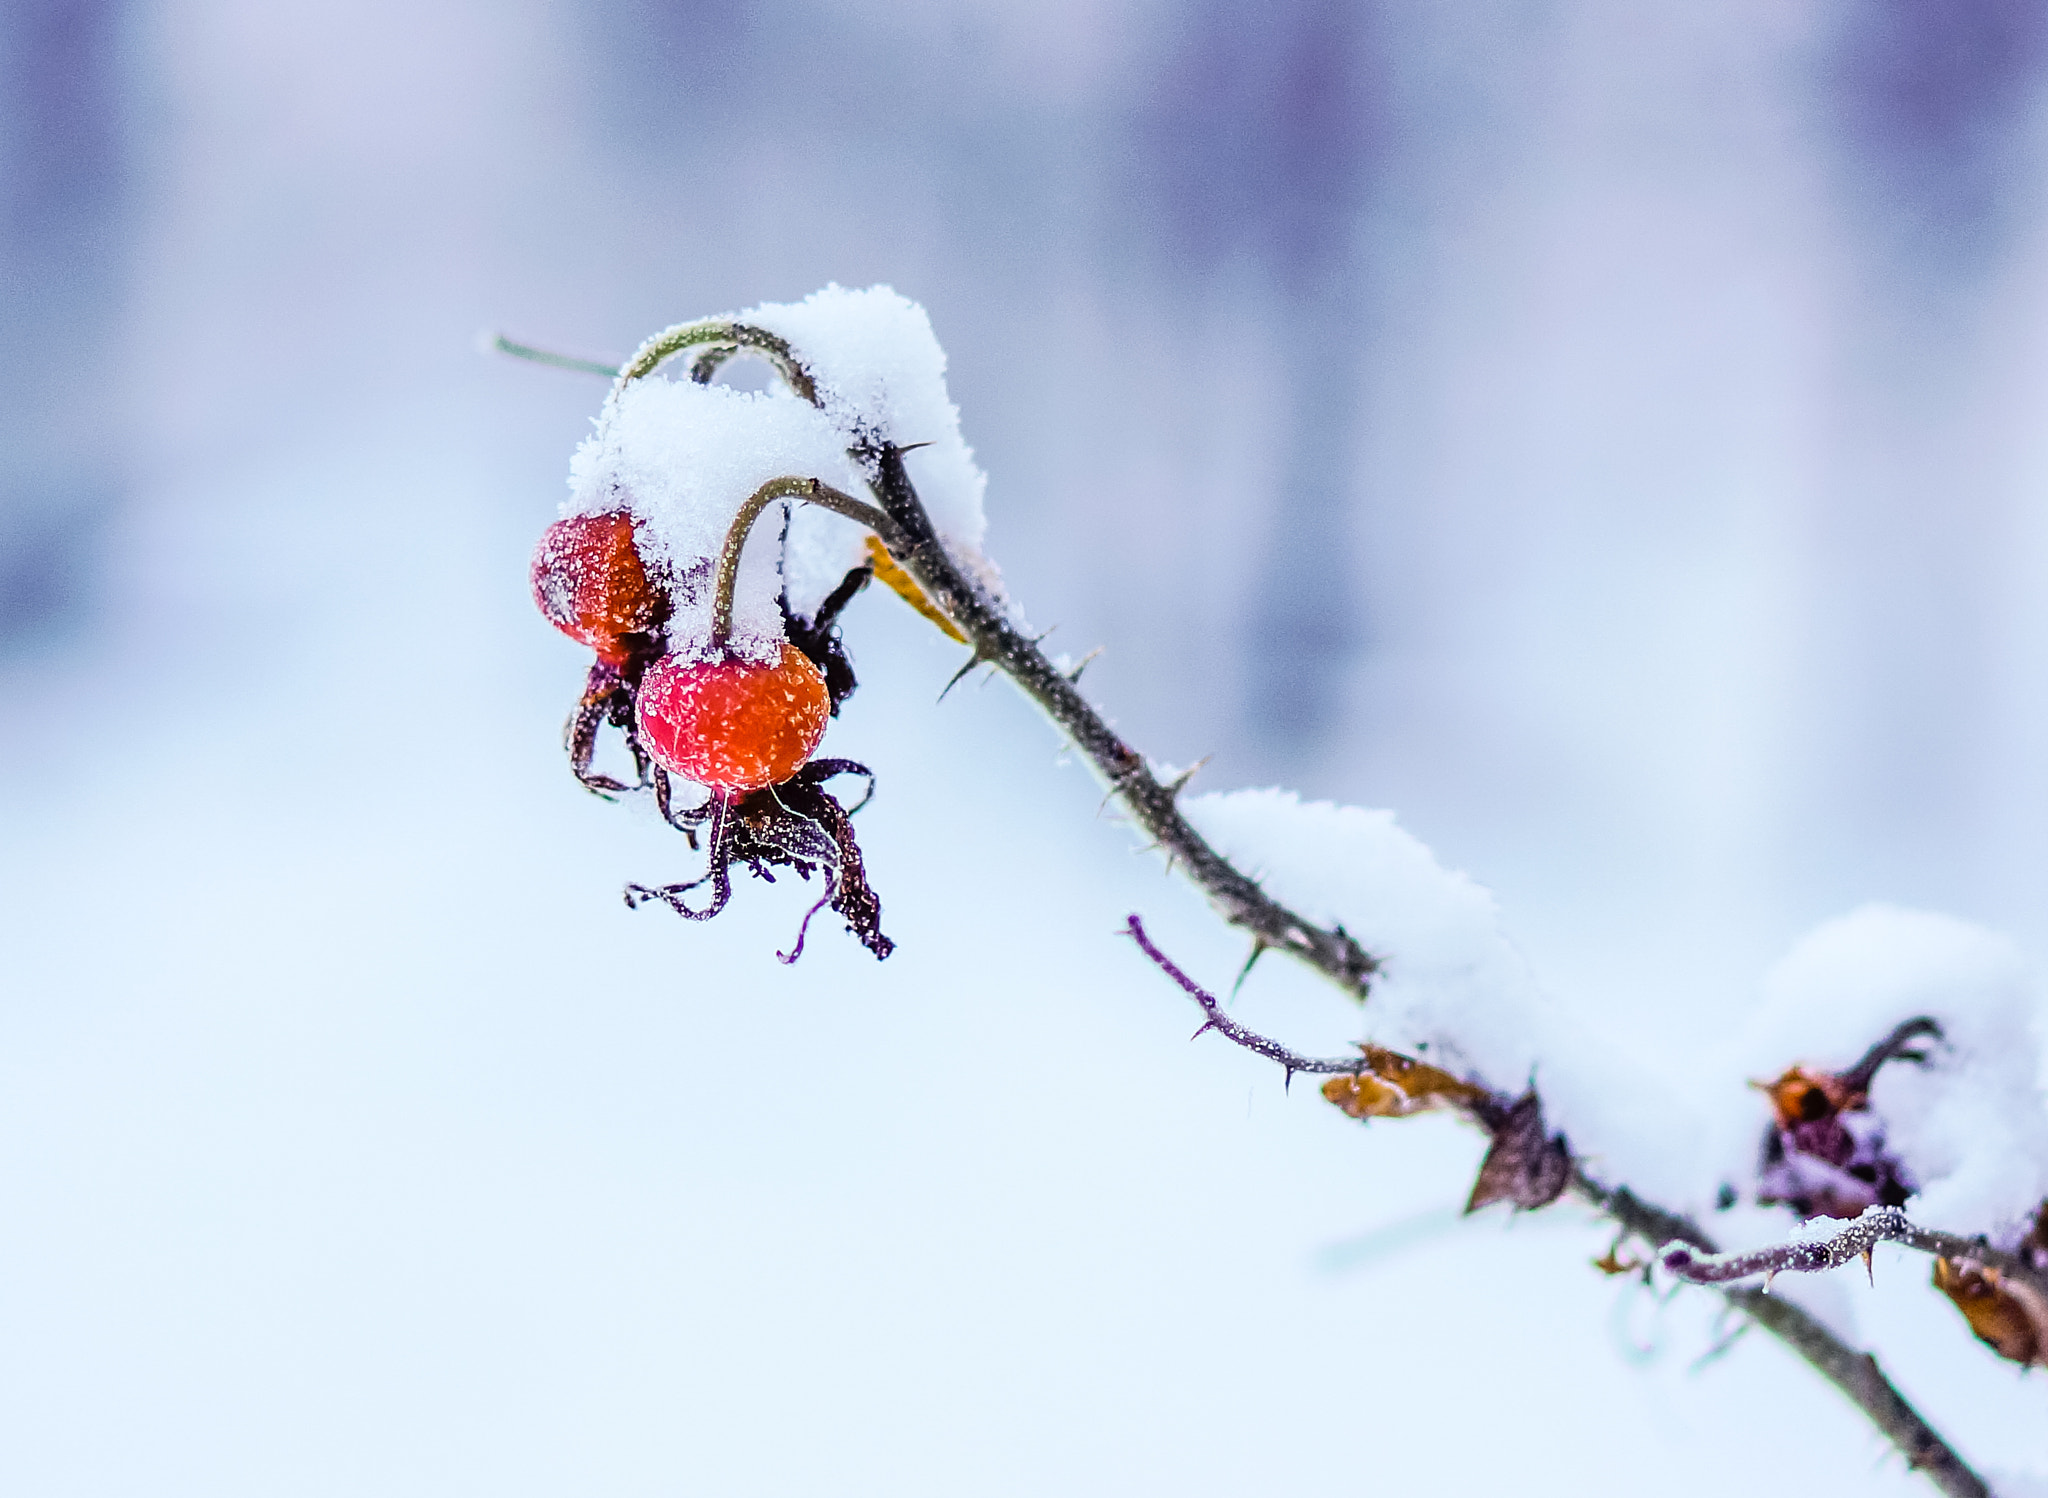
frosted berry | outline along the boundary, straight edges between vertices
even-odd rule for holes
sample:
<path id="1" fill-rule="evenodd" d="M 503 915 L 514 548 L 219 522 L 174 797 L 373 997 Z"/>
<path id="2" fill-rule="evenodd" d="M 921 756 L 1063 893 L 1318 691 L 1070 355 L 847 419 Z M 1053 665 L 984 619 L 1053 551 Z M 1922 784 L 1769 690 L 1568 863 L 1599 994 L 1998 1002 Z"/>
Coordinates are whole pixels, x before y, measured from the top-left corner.
<path id="1" fill-rule="evenodd" d="M 599 514 L 567 517 L 552 524 L 540 539 L 530 567 L 534 598 L 544 616 L 564 633 L 595 649 L 608 664 L 623 664 L 632 651 L 627 638 L 651 629 L 663 615 L 663 597 L 649 580 L 636 545 L 632 517 L 622 510 Z"/>
<path id="2" fill-rule="evenodd" d="M 689 661 L 667 656 L 648 668 L 637 693 L 639 741 L 665 769 L 724 795 L 743 794 L 788 780 L 813 756 L 823 736 L 832 704 L 823 674 L 795 645 L 784 644 L 779 662 L 771 667 L 738 659 Z"/>

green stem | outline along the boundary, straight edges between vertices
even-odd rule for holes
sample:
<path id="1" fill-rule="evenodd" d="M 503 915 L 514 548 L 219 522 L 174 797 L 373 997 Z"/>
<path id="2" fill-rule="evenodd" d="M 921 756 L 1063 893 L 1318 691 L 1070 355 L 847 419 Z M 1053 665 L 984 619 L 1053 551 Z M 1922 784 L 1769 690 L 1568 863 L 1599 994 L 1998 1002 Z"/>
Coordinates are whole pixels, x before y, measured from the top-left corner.
<path id="1" fill-rule="evenodd" d="M 783 476 L 764 483 L 739 508 L 722 545 L 716 569 L 710 641 L 713 652 L 722 651 L 730 640 L 737 577 L 741 556 L 753 526 L 768 506 L 784 499 L 797 499 L 846 516 L 878 533 L 887 547 L 898 529 L 883 511 L 813 478 Z"/>
<path id="2" fill-rule="evenodd" d="M 723 319 L 712 319 L 672 326 L 650 337 L 618 372 L 614 393 L 632 381 L 652 373 L 662 363 L 689 348 L 712 346 L 698 363 L 706 380 L 724 359 L 739 351 L 754 352 L 772 364 L 794 393 L 814 406 L 822 405 L 814 380 L 785 340 L 764 329 Z"/>

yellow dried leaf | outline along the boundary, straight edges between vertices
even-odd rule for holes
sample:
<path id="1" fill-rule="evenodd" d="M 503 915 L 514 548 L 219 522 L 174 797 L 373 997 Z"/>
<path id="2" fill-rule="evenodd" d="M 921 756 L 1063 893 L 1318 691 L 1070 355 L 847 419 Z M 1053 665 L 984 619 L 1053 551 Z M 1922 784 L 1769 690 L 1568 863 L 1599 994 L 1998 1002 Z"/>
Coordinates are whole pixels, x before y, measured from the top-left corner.
<path id="1" fill-rule="evenodd" d="M 1362 1073 L 1333 1076 L 1322 1085 L 1325 1098 L 1354 1118 L 1405 1117 L 1441 1104 L 1473 1100 L 1481 1095 L 1481 1090 L 1437 1068 L 1376 1045 L 1363 1046 L 1366 1068 Z"/>
<path id="2" fill-rule="evenodd" d="M 1473 1101 L 1484 1095 L 1481 1088 L 1461 1080 L 1443 1070 L 1376 1045 L 1361 1046 L 1370 1071 L 1395 1086 L 1410 1098 L 1453 1103 Z"/>
<path id="3" fill-rule="evenodd" d="M 866 538 L 866 548 L 876 577 L 950 638 L 959 643 L 968 643 L 965 636 L 949 618 L 936 606 L 913 578 L 899 566 L 878 537 L 871 534 Z"/>
<path id="4" fill-rule="evenodd" d="M 1368 1072 L 1355 1075 L 1336 1075 L 1326 1080 L 1322 1088 L 1325 1098 L 1353 1118 L 1392 1117 L 1405 1116 L 1431 1106 L 1429 1101 L 1410 1099 L 1404 1092 Z"/>

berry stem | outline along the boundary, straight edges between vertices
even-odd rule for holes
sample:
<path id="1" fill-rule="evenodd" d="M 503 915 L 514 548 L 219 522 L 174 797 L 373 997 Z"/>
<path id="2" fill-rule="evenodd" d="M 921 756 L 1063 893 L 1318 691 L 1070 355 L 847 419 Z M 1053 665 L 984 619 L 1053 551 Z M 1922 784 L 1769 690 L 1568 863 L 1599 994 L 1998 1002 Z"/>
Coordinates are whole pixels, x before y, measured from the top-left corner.
<path id="1" fill-rule="evenodd" d="M 815 382 L 784 339 L 762 328 L 722 319 L 712 319 L 672 326 L 650 337 L 618 372 L 614 393 L 632 381 L 651 373 L 668 359 L 688 348 L 709 346 L 692 377 L 707 381 L 720 363 L 742 350 L 756 353 L 773 365 L 793 392 L 814 406 L 822 405 Z"/>
<path id="2" fill-rule="evenodd" d="M 785 499 L 799 499 L 848 517 L 876 532 L 886 546 L 898 529 L 882 510 L 812 478 L 786 476 L 770 480 L 754 492 L 738 509 L 721 548 L 716 569 L 710 641 L 713 652 L 721 651 L 729 642 L 738 569 L 748 536 L 761 514 L 772 504 Z"/>

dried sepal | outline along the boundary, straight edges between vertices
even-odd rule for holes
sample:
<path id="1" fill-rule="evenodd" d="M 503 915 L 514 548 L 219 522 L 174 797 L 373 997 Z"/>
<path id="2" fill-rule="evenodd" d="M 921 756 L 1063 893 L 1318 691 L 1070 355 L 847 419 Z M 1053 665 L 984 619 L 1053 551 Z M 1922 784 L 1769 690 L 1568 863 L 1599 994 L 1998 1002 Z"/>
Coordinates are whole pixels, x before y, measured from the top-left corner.
<path id="1" fill-rule="evenodd" d="M 1484 1158 L 1465 1210 L 1468 1214 L 1497 1201 L 1508 1201 L 1518 1209 L 1531 1210 L 1548 1205 L 1563 1193 L 1571 1177 L 1571 1158 L 1564 1136 L 1546 1134 L 1539 1098 L 1532 1089 L 1509 1108 L 1494 1125 L 1492 1144 Z"/>
<path id="2" fill-rule="evenodd" d="M 704 807 L 670 816 L 680 826 L 710 821 L 709 867 L 697 881 L 663 886 L 627 885 L 625 902 L 633 908 L 657 899 L 692 921 L 715 917 L 731 898 L 731 867 L 737 863 L 765 882 L 774 883 L 774 868 L 789 868 L 806 881 L 816 872 L 824 877 L 825 893 L 808 909 L 791 951 L 777 954 L 785 964 L 798 960 L 811 919 L 828 906 L 845 919 L 849 930 L 878 958 L 888 957 L 895 944 L 880 929 L 880 903 L 867 882 L 863 859 L 851 826 L 850 813 L 866 803 L 866 795 L 850 810 L 822 788 L 837 775 L 856 775 L 868 780 L 871 795 L 874 776 L 864 767 L 850 760 L 815 759 L 786 781 L 739 797 L 714 796 Z M 709 884 L 711 892 L 703 905 L 692 905 L 683 897 Z"/>
<path id="3" fill-rule="evenodd" d="M 1786 1203 L 1804 1218 L 1856 1219 L 1870 1206 L 1901 1206 L 1916 1188 L 1904 1166 L 1887 1148 L 1883 1121 L 1869 1109 L 1868 1090 L 1879 1068 L 1893 1060 L 1925 1061 L 1925 1053 L 1916 1047 L 1923 1038 L 1940 1038 L 1940 1027 L 1930 1018 L 1916 1017 L 1899 1025 L 1847 1070 L 1837 1073 L 1801 1065 L 1792 1066 L 1773 1081 L 1752 1083 L 1770 1098 L 1774 1115 L 1761 1149 L 1757 1199 L 1761 1204 Z"/>
<path id="4" fill-rule="evenodd" d="M 1483 1090 L 1436 1067 L 1374 1044 L 1361 1045 L 1366 1068 L 1358 1073 L 1333 1076 L 1322 1087 L 1325 1098 L 1353 1118 L 1404 1117 L 1439 1106 L 1473 1102 L 1484 1096 Z"/>
<path id="5" fill-rule="evenodd" d="M 881 906 L 866 878 L 864 863 L 846 807 L 822 788 L 825 781 L 838 774 L 869 774 L 851 761 L 821 760 L 781 785 L 758 792 L 737 804 L 731 857 L 765 881 L 773 883 L 770 867 L 786 865 L 807 881 L 815 870 L 824 876 L 825 893 L 806 915 L 794 948 L 781 959 L 792 964 L 800 954 L 810 918 L 827 905 L 845 920 L 849 931 L 879 959 L 889 956 L 895 943 L 880 931 Z"/>
<path id="6" fill-rule="evenodd" d="M 1770 1097 L 1778 1126 L 1782 1129 L 1793 1128 L 1802 1123 L 1820 1121 L 1846 1111 L 1863 1108 L 1867 1101 L 1865 1094 L 1850 1087 L 1840 1076 L 1795 1065 L 1771 1083 L 1751 1083 Z"/>

